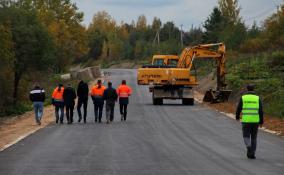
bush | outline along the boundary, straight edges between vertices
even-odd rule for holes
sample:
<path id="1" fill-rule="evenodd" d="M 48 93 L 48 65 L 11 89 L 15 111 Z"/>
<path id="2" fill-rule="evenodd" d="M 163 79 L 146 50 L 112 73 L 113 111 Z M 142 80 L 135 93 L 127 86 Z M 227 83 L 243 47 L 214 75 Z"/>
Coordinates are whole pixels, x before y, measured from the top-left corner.
<path id="1" fill-rule="evenodd" d="M 274 71 L 279 71 L 284 72 L 284 51 L 276 51 L 278 52 L 273 52 L 271 56 L 272 57 L 268 59 L 267 62 L 270 68 Z"/>
<path id="2" fill-rule="evenodd" d="M 284 107 L 283 109 L 284 103 L 284 89 L 280 89 L 282 90 L 277 91 L 271 95 L 265 98 L 264 101 L 264 111 L 267 113 L 272 115 L 273 116 L 277 116 L 284 119 Z"/>
<path id="3" fill-rule="evenodd" d="M 18 115 L 20 115 L 28 111 L 32 110 L 33 106 L 32 108 L 32 105 L 26 104 L 18 104 L 14 106 L 10 106 L 5 109 L 5 111 L 2 116 Z"/>

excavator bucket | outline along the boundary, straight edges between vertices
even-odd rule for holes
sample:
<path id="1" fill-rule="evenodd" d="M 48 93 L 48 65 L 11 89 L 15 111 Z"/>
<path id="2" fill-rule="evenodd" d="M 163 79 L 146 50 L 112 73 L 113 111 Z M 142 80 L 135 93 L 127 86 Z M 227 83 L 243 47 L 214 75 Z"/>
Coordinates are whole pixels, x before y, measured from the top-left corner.
<path id="1" fill-rule="evenodd" d="M 224 102 L 228 101 L 229 98 L 232 91 L 233 90 L 213 90 L 211 89 L 207 91 L 206 92 L 203 99 L 204 102 L 217 103 Z"/>

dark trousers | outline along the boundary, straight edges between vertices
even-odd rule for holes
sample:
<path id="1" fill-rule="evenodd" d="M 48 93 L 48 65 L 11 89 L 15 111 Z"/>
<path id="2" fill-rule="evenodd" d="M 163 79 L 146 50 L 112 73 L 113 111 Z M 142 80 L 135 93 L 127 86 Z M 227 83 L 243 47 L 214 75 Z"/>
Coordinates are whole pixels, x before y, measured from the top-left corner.
<path id="1" fill-rule="evenodd" d="M 257 144 L 257 140 L 258 126 L 260 126 L 256 123 L 242 123 L 242 128 L 244 141 L 246 146 L 250 148 L 252 154 L 255 154 Z"/>
<path id="2" fill-rule="evenodd" d="M 79 121 L 81 121 L 82 117 L 81 108 L 83 104 L 84 116 L 84 120 L 86 123 L 87 112 L 87 108 L 88 100 L 83 100 L 79 98 L 78 100 L 77 109 L 78 114 L 79 118 Z"/>
<path id="3" fill-rule="evenodd" d="M 60 119 L 60 123 L 63 123 L 64 115 L 64 105 L 57 105 L 56 104 L 55 109 L 56 122 L 57 124 L 59 119 Z M 59 113 L 60 110 L 60 115 Z"/>
<path id="4" fill-rule="evenodd" d="M 96 123 L 98 121 L 101 122 L 103 109 L 103 104 L 96 104 L 95 102 L 94 106 L 95 120 Z"/>
<path id="5" fill-rule="evenodd" d="M 65 107 L 66 111 L 66 116 L 68 123 L 73 123 L 73 114 L 74 106 L 70 105 L 72 106 L 67 106 Z"/>
<path id="6" fill-rule="evenodd" d="M 111 121 L 111 123 L 114 119 L 114 110 L 115 104 L 113 103 L 106 103 L 106 119 L 107 121 Z"/>
<path id="7" fill-rule="evenodd" d="M 123 117 L 124 122 L 125 121 L 127 117 L 127 104 L 120 104 L 120 113 Z"/>

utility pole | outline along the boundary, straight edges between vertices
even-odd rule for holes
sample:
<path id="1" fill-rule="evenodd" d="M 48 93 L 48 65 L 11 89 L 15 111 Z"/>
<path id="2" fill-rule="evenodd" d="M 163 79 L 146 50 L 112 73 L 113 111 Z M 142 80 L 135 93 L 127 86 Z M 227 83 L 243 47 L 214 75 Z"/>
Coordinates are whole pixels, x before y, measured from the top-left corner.
<path id="1" fill-rule="evenodd" d="M 158 43 L 158 47 L 160 42 L 160 37 L 159 32 L 160 34 L 160 27 L 157 32 L 158 40 L 157 39 Z"/>
<path id="2" fill-rule="evenodd" d="M 181 24 L 180 27 L 180 38 L 181 42 L 180 40 L 181 44 L 182 49 L 183 47 L 183 29 L 182 31 L 183 24 Z"/>

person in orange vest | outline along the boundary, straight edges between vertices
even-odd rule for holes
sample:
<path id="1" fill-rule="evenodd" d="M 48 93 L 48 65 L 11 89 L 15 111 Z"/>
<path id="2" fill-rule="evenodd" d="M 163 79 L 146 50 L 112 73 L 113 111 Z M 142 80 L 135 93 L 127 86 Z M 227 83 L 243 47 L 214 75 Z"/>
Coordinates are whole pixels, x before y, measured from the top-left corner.
<path id="1" fill-rule="evenodd" d="M 121 121 L 126 121 L 127 115 L 127 107 L 129 103 L 129 95 L 130 97 L 132 93 L 132 89 L 128 86 L 126 84 L 126 80 L 122 80 L 122 84 L 117 88 L 117 93 L 119 97 L 120 111 L 121 117 Z"/>
<path id="2" fill-rule="evenodd" d="M 102 81 L 100 80 L 98 80 L 96 85 L 92 87 L 91 92 L 91 96 L 93 101 L 94 107 L 95 118 L 95 122 L 97 122 L 101 123 L 103 109 L 104 103 L 104 101 L 103 96 L 105 88 L 106 90 L 105 86 L 102 85 Z"/>
<path id="3" fill-rule="evenodd" d="M 63 122 L 64 116 L 64 100 L 63 98 L 64 88 L 62 84 L 59 84 L 54 90 L 52 94 L 52 104 L 54 105 L 55 109 L 56 124 L 57 122 L 58 124 L 59 118 L 60 120 L 60 124 L 64 123 Z M 60 110 L 60 114 L 59 116 L 59 112 Z M 60 119 L 59 117 L 60 115 Z"/>

